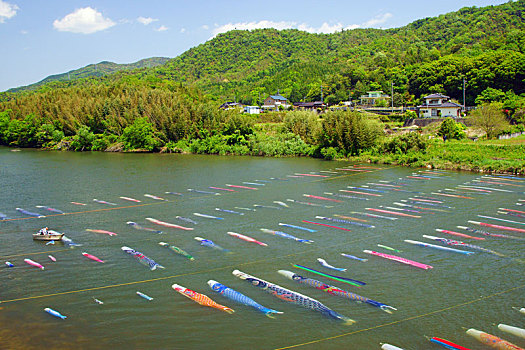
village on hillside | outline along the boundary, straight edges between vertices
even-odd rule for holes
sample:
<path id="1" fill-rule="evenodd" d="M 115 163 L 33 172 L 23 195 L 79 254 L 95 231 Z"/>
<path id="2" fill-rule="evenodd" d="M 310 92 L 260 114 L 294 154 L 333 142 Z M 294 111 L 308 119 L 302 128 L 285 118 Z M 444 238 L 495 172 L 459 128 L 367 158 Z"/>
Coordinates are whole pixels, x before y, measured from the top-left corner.
<path id="1" fill-rule="evenodd" d="M 327 105 L 324 101 L 302 102 L 292 103 L 278 92 L 265 98 L 262 105 L 245 105 L 239 102 L 229 101 L 222 104 L 220 108 L 225 110 L 236 109 L 243 113 L 252 114 L 257 114 L 274 111 L 308 110 L 320 113 L 327 110 L 358 110 L 364 110 L 371 113 L 382 115 L 396 114 L 401 114 L 407 111 L 413 111 L 418 118 L 443 118 L 447 117 L 460 118 L 469 110 L 473 109 L 473 107 L 467 107 L 452 101 L 450 97 L 440 93 L 432 93 L 426 96 L 422 97 L 423 103 L 415 107 L 404 106 L 400 107 L 395 107 L 390 95 L 385 94 L 380 90 L 378 91 L 368 91 L 366 95 L 362 95 L 359 100 L 353 101 L 343 101 L 335 105 Z"/>

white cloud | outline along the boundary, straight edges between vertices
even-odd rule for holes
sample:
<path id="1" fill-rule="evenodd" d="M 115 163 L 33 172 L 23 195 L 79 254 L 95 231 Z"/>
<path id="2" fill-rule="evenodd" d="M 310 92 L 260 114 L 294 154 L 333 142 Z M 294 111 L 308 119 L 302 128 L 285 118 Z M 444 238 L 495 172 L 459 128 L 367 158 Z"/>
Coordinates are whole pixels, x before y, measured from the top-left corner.
<path id="1" fill-rule="evenodd" d="M 90 34 L 107 29 L 115 25 L 115 22 L 108 18 L 103 17 L 101 13 L 90 7 L 87 7 L 78 9 L 59 20 L 57 18 L 53 23 L 54 28 L 60 31 L 72 32 L 75 33 Z"/>
<path id="2" fill-rule="evenodd" d="M 9 19 L 16 15 L 16 13 L 19 8 L 17 5 L 11 4 L 2 0 L 0 0 L 0 23 L 4 23 L 6 19 Z"/>
<path id="3" fill-rule="evenodd" d="M 163 25 L 162 25 L 156 29 L 155 30 L 159 32 L 165 31 L 169 29 L 169 28 Z"/>
<path id="4" fill-rule="evenodd" d="M 224 24 L 220 26 L 216 24 L 214 29 L 212 29 L 212 37 L 225 32 L 236 29 L 239 30 L 250 30 L 266 28 L 274 28 L 279 30 L 288 29 L 296 29 L 312 33 L 332 33 L 343 30 L 349 30 L 359 28 L 365 28 L 372 27 L 385 22 L 394 15 L 390 13 L 384 13 L 386 14 L 379 15 L 361 24 L 356 24 L 344 25 L 341 23 L 330 23 L 324 22 L 318 27 L 311 26 L 305 23 L 301 23 L 285 21 L 276 22 L 267 20 L 263 20 L 256 22 L 241 22 Z M 206 26 L 202 26 L 203 29 L 207 29 Z"/>
<path id="5" fill-rule="evenodd" d="M 26 30 L 21 30 L 20 33 L 24 35 L 28 34 L 29 32 Z"/>
<path id="6" fill-rule="evenodd" d="M 331 24 L 324 22 L 319 28 L 315 28 L 305 24 L 301 24 L 297 26 L 297 29 L 312 33 L 333 33 L 337 31 L 340 31 L 344 29 L 355 29 L 353 28 L 346 27 L 339 23 Z"/>
<path id="7" fill-rule="evenodd" d="M 394 15 L 390 14 L 392 13 L 386 13 L 384 14 L 378 15 L 364 23 L 362 25 L 363 28 L 368 28 L 373 27 L 379 24 L 383 24 L 385 22 Z"/>
<path id="8" fill-rule="evenodd" d="M 294 28 L 297 24 L 294 22 L 287 22 L 283 21 L 279 22 L 275 22 L 266 20 L 264 20 L 257 22 L 246 22 L 230 23 L 217 27 L 212 30 L 212 36 L 214 37 L 219 34 L 227 32 L 234 29 L 241 30 L 250 30 L 266 28 L 273 28 L 281 30 L 286 29 Z"/>
<path id="9" fill-rule="evenodd" d="M 180 33 L 185 33 L 186 29 L 185 28 L 181 28 L 180 31 Z"/>
<path id="10" fill-rule="evenodd" d="M 148 25 L 153 22 L 158 21 L 158 19 L 156 19 L 149 17 L 143 17 L 141 16 L 137 18 L 137 20 L 138 22 L 144 25 Z"/>
<path id="11" fill-rule="evenodd" d="M 207 30 L 209 29 L 209 26 L 207 25 L 202 25 L 202 29 Z"/>

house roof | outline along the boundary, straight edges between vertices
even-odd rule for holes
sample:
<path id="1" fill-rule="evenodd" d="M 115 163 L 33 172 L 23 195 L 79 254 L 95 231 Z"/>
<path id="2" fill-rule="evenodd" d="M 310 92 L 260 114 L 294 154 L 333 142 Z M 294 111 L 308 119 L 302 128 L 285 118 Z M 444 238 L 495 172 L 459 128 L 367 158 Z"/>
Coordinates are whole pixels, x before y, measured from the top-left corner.
<path id="1" fill-rule="evenodd" d="M 431 94 L 427 96 L 422 97 L 425 99 L 436 98 L 444 98 L 448 99 L 451 97 L 438 93 L 433 93 L 435 94 Z"/>
<path id="2" fill-rule="evenodd" d="M 324 103 L 320 101 L 317 101 L 313 102 L 302 102 L 294 103 L 294 106 L 299 107 L 310 108 L 321 107 L 325 104 Z"/>
<path id="3" fill-rule="evenodd" d="M 270 96 L 272 99 L 277 100 L 287 101 L 288 100 L 284 97 L 278 94 L 276 95 L 270 95 Z"/>
<path id="4" fill-rule="evenodd" d="M 235 102 L 231 101 L 229 101 L 224 103 L 218 108 L 224 108 L 235 107 L 239 106 L 240 107 L 244 106 L 240 103 Z"/>
<path id="5" fill-rule="evenodd" d="M 446 102 L 442 104 L 441 103 L 441 107 L 455 107 L 462 108 L 463 106 L 459 104 L 451 102 Z"/>
<path id="6" fill-rule="evenodd" d="M 447 102 L 441 104 L 437 104 L 423 105 L 417 106 L 420 108 L 462 108 L 463 106 L 459 104 L 447 101 Z"/>

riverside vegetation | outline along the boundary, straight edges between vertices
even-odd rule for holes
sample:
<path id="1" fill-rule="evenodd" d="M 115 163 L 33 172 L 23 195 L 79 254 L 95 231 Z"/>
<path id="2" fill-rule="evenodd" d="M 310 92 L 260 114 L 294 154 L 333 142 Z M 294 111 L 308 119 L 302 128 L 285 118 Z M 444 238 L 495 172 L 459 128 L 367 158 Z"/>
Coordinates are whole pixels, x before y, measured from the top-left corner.
<path id="1" fill-rule="evenodd" d="M 357 98 L 368 90 L 388 90 L 394 82 L 394 105 L 417 105 L 426 93 L 439 92 L 460 100 L 463 77 L 467 79 L 466 103 L 484 106 L 471 117 L 473 126 L 483 130 L 488 140 L 503 132 L 523 129 L 525 105 L 523 84 L 525 80 L 524 25 L 525 0 L 481 8 L 472 7 L 437 17 L 418 20 L 404 27 L 385 30 L 367 29 L 347 30 L 332 34 L 312 34 L 295 30 L 278 31 L 273 29 L 228 32 L 190 50 L 176 58 L 147 67 L 129 70 L 124 69 L 105 75 L 84 68 L 75 79 L 67 80 L 68 73 L 35 85 L 0 93 L 0 145 L 83 151 L 150 151 L 273 156 L 313 156 L 328 159 L 345 158 L 385 163 L 446 168 L 525 172 L 523 142 L 472 141 L 464 137 L 476 128 L 465 129 L 447 120 L 444 127 L 432 126 L 414 133 L 386 136 L 384 131 L 393 120 L 399 122 L 409 115 L 381 117 L 355 112 L 330 111 L 320 114 L 301 111 L 266 113 L 259 116 L 243 115 L 236 111 L 220 111 L 217 106 L 228 98 L 253 105 L 278 89 L 292 102 L 319 100 L 323 85 L 325 102 L 332 104 L 352 97 Z M 498 123 L 493 127 L 474 122 L 487 110 L 491 125 L 496 114 L 517 123 L 513 128 Z"/>

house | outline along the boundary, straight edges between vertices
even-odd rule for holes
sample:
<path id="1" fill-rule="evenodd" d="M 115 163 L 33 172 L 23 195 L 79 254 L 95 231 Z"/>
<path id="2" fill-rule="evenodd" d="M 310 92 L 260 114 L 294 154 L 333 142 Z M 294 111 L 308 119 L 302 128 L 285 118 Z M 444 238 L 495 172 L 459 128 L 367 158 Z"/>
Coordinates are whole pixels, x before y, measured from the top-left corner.
<path id="1" fill-rule="evenodd" d="M 361 105 L 368 106 L 372 107 L 376 105 L 378 100 L 386 100 L 390 99 L 390 95 L 383 94 L 383 91 L 369 91 L 368 90 L 367 95 L 364 95 L 360 96 Z"/>
<path id="2" fill-rule="evenodd" d="M 231 101 L 229 101 L 224 103 L 218 108 L 228 110 L 238 108 L 243 108 L 244 106 L 243 104 Z"/>
<path id="3" fill-rule="evenodd" d="M 438 117 L 461 117 L 461 112 L 462 106 L 456 103 L 450 101 L 450 97 L 439 93 L 435 93 L 424 97 L 425 103 L 419 106 L 418 105 L 419 113 L 419 117 L 425 118 Z"/>
<path id="4" fill-rule="evenodd" d="M 244 113 L 251 114 L 260 114 L 261 111 L 259 106 L 245 106 L 244 109 Z"/>
<path id="5" fill-rule="evenodd" d="M 288 99 L 287 99 L 279 94 L 275 94 L 277 95 L 271 95 L 264 100 L 262 108 L 265 109 L 278 109 L 281 105 L 283 108 L 287 108 L 291 106 L 288 103 Z"/>
<path id="6" fill-rule="evenodd" d="M 302 102 L 294 103 L 294 108 L 298 109 L 313 110 L 322 109 L 327 106 L 321 101 L 316 101 L 314 102 Z"/>

